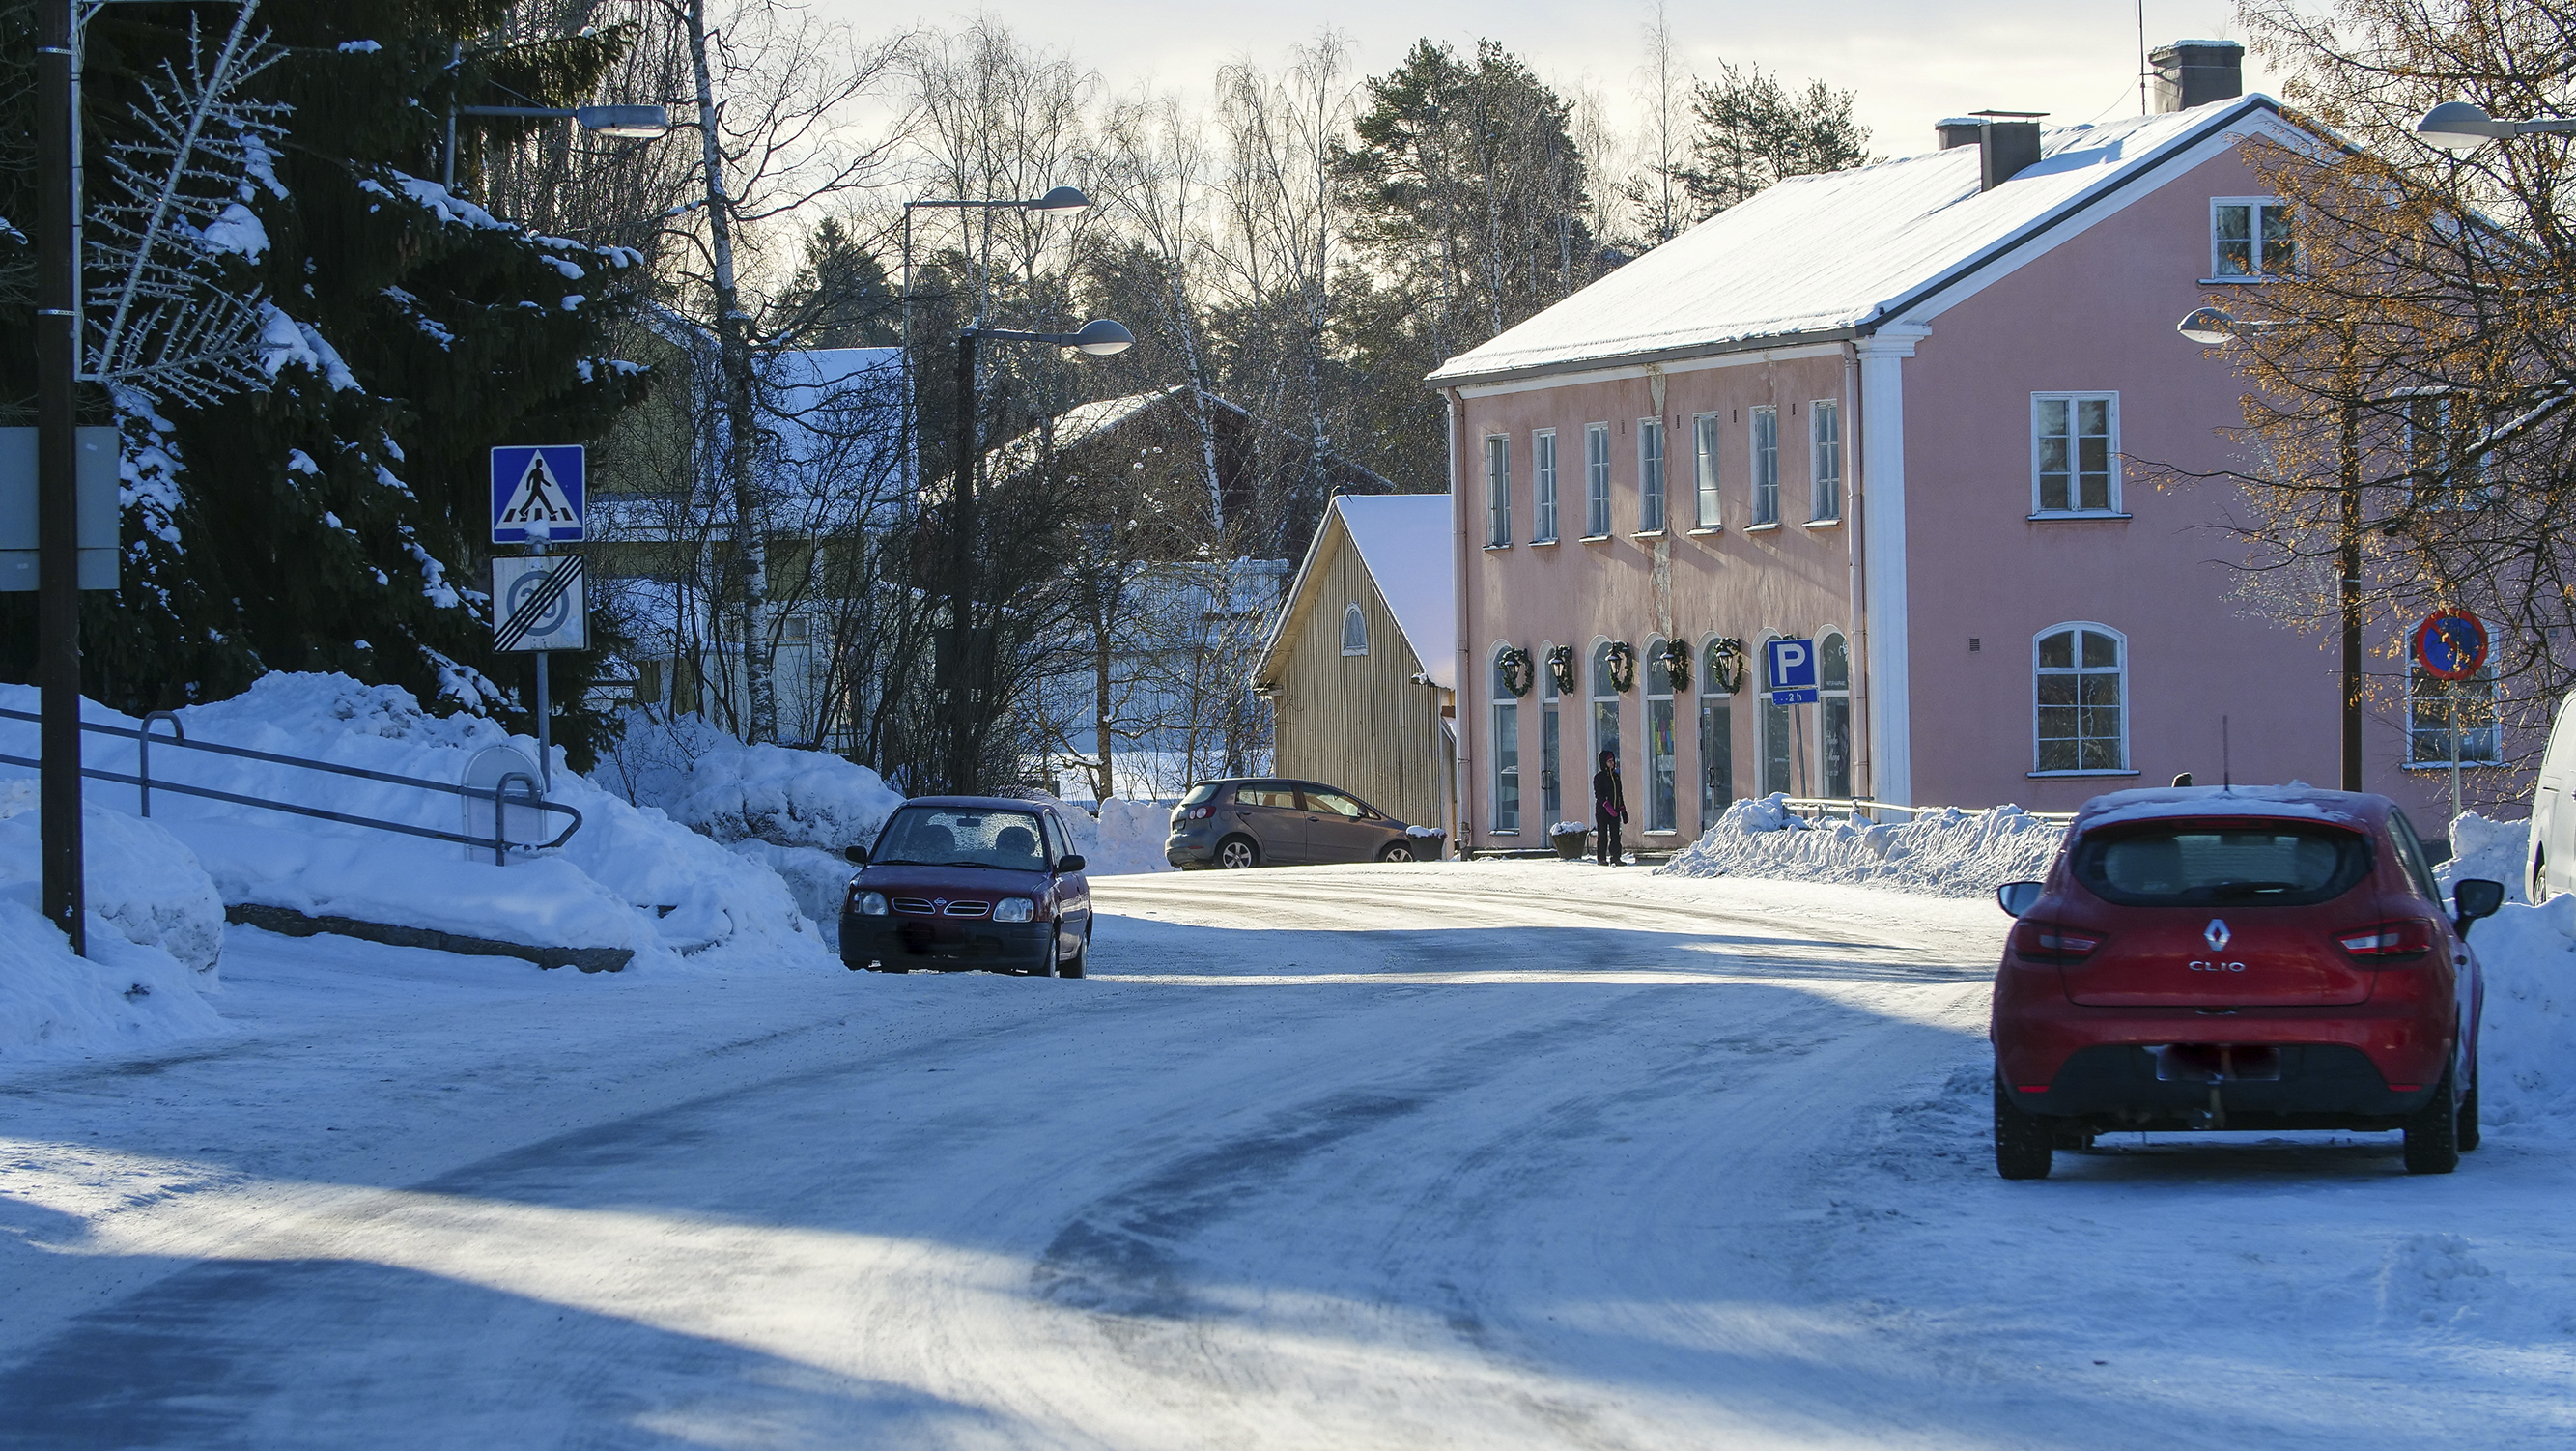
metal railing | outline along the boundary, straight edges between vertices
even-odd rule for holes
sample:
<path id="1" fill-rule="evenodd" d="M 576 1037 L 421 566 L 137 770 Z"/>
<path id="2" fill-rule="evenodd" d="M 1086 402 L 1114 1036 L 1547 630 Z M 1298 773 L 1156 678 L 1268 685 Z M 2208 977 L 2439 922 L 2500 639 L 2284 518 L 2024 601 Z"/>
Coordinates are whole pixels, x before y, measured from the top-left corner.
<path id="1" fill-rule="evenodd" d="M 1954 809 L 1973 815 L 1986 808 L 1955 808 L 1938 805 L 1902 805 L 1877 801 L 1869 798 L 1805 798 L 1785 797 L 1782 805 L 1791 813 L 1807 819 L 1852 819 L 1883 823 L 1886 813 L 1898 813 L 1910 818 L 1938 814 Z M 2040 821 L 2061 826 L 2072 823 L 2077 813 L 2067 812 L 2025 811 L 2025 815 Z"/>
<path id="2" fill-rule="evenodd" d="M 509 849 L 543 850 L 561 847 L 584 823 L 577 808 L 544 799 L 539 782 L 527 772 L 505 772 L 489 788 L 473 787 L 185 738 L 183 725 L 172 711 L 149 712 L 134 728 L 83 720 L 82 731 L 137 740 L 137 772 L 130 774 L 82 764 L 83 777 L 137 786 L 140 814 L 149 818 L 151 791 L 158 789 L 217 801 L 493 850 L 496 864 L 504 862 Z M 493 833 L 486 838 L 210 788 L 167 779 L 155 782 L 150 775 L 151 727 L 155 721 L 167 721 L 174 734 L 161 740 L 162 745 L 419 789 L 493 803 Z M 557 813 L 571 819 L 559 834 L 545 842 L 513 842 L 505 832 L 508 808 Z M 41 760 L 0 754 L 0 764 L 41 770 Z M 39 723 L 37 713 L 0 708 L 0 718 Z M 514 793 L 514 782 L 525 787 Z"/>

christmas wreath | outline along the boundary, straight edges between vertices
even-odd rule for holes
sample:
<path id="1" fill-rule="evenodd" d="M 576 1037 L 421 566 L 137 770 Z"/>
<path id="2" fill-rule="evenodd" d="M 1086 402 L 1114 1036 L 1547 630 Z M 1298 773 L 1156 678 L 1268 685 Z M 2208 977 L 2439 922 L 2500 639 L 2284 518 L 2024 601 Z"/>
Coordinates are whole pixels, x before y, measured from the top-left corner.
<path id="1" fill-rule="evenodd" d="M 1692 653 L 1686 642 L 1677 639 L 1668 641 L 1657 652 L 1666 672 L 1671 690 L 1675 693 L 1688 693 L 1692 677 Z"/>
<path id="2" fill-rule="evenodd" d="M 1720 637 L 1710 642 L 1707 651 L 1709 672 L 1720 693 L 1733 694 L 1741 688 L 1744 682 L 1746 662 L 1742 640 L 1731 637 Z"/>
<path id="3" fill-rule="evenodd" d="M 1624 694 L 1634 686 L 1638 655 L 1633 646 L 1626 641 L 1613 641 L 1606 648 L 1606 656 L 1611 684 L 1616 692 Z"/>
<path id="4" fill-rule="evenodd" d="M 1547 663 L 1552 682 L 1560 695 L 1573 695 L 1577 690 L 1574 650 L 1569 646 L 1556 646 L 1549 650 Z"/>
<path id="5" fill-rule="evenodd" d="M 1534 685 L 1535 679 L 1534 663 L 1530 652 L 1516 647 L 1507 647 L 1500 655 L 1498 665 L 1502 686 L 1516 699 L 1526 697 Z"/>

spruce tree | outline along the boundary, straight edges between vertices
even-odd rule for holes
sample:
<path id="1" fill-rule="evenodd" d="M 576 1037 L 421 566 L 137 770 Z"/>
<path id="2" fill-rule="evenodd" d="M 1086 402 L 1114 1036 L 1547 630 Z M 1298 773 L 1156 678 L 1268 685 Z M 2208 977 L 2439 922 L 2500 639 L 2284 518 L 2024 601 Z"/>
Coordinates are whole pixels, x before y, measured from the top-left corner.
<path id="1" fill-rule="evenodd" d="M 120 591 L 86 601 L 84 689 L 124 710 L 141 711 L 233 695 L 270 670 L 325 670 L 405 687 L 434 709 L 518 715 L 527 662 L 490 651 L 487 451 L 499 444 L 585 442 L 641 392 L 639 370 L 603 356 L 603 329 L 643 282 L 637 253 L 530 234 L 439 186 L 445 109 L 451 100 L 568 105 L 583 101 L 625 37 L 614 30 L 483 55 L 474 42 L 504 18 L 507 0 L 272 0 L 260 13 L 285 56 L 254 83 L 291 108 L 267 177 L 245 177 L 239 196 L 266 236 L 219 259 L 234 290 L 260 289 L 268 306 L 257 366 L 264 384 L 197 408 L 131 391 L 87 401 L 93 414 L 112 413 L 125 438 L 125 553 Z M 190 10 L 177 6 L 117 6 L 91 26 L 84 73 L 92 176 L 142 78 L 166 59 L 185 60 Z M 556 659 L 558 738 L 584 762 L 599 725 L 580 706 L 595 654 Z M 25 680 L 30 597 L 1 598 L 0 673 Z M 0 287 L 0 332 L 25 336 L 25 307 Z M 25 217 L 23 179 L 0 173 L 8 216 Z M 459 182 L 474 175 L 482 127 L 468 124 Z M 8 93 L 0 104 L 21 115 L 32 98 Z M 12 403 L 26 395 L 14 373 L 4 378 Z"/>

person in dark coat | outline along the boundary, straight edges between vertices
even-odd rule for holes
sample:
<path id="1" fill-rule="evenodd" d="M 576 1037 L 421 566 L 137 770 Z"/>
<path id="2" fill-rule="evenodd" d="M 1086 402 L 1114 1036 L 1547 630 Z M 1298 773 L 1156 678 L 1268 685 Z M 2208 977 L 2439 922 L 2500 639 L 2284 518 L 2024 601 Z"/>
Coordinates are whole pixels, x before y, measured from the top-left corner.
<path id="1" fill-rule="evenodd" d="M 1599 865 L 1620 865 L 1623 857 L 1620 839 L 1621 825 L 1628 817 L 1623 785 L 1618 769 L 1618 759 L 1614 751 L 1604 749 L 1599 756 L 1601 769 L 1593 776 L 1592 789 L 1595 804 L 1597 859 Z"/>

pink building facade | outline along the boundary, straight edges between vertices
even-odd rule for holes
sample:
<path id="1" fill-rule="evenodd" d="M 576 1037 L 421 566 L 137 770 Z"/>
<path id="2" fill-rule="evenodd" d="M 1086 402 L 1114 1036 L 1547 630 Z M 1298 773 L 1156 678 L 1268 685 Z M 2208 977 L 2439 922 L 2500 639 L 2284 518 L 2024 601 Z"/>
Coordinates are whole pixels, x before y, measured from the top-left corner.
<path id="1" fill-rule="evenodd" d="M 1703 831 L 1733 798 L 1766 794 L 2065 811 L 2106 790 L 2172 780 L 2336 783 L 2340 778 L 2339 657 L 2331 634 L 2285 626 L 2252 592 L 2227 521 L 2242 504 L 2229 486 L 2159 483 L 2232 465 L 2242 383 L 2228 359 L 2178 337 L 2179 318 L 2288 259 L 2245 141 L 2290 130 L 2270 100 L 2226 98 L 2110 125 L 2042 131 L 2029 122 L 1943 122 L 1944 151 L 1781 185 L 1706 223 L 1433 374 L 1449 403 L 1459 631 L 1460 838 L 1479 849 L 1540 845 L 1556 820 L 1591 820 L 1591 764 L 1604 747 L 1619 754 L 1635 845 L 1680 845 Z M 2411 706 L 2378 704 L 2365 725 L 2363 781 L 2430 823 L 2447 819 L 2450 777 L 2414 761 L 2434 748 Z M 1767 705 L 1762 645 L 1774 636 L 1814 641 L 1822 671 L 1817 703 Z M 2471 801 L 2520 789 L 2501 766 L 2472 769 Z M 2492 729 L 2463 733 L 2468 755 L 2500 755 Z M 1526 695 L 1506 662 L 1518 650 L 1536 663 Z M 1634 681 L 1616 679 L 1614 643 L 1634 652 Z M 1721 641 L 1741 642 L 1743 678 L 1732 678 Z M 1549 666 L 1556 651 L 1571 653 L 1571 688 Z M 1662 664 L 1667 641 L 1685 645 L 1683 671 Z"/>

